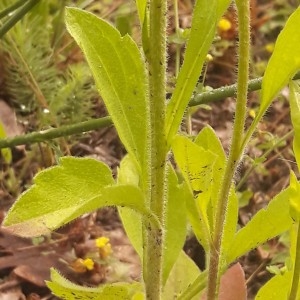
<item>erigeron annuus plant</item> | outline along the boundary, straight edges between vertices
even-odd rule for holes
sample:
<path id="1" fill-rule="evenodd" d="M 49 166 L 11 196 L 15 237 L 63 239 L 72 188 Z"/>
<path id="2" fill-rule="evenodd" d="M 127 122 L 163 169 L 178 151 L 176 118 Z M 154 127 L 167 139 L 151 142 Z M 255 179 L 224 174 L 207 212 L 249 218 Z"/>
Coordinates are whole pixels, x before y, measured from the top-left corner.
<path id="1" fill-rule="evenodd" d="M 298 225 L 300 208 L 296 198 L 300 192 L 298 180 L 292 175 L 291 186 L 276 196 L 265 209 L 257 213 L 244 228 L 236 231 L 238 207 L 234 178 L 235 173 L 244 151 L 257 125 L 274 98 L 300 68 L 300 56 L 297 48 L 300 43 L 300 33 L 297 28 L 300 20 L 300 7 L 295 11 L 279 36 L 263 80 L 259 112 L 248 130 L 244 129 L 247 106 L 248 70 L 250 39 L 249 0 L 235 0 L 239 24 L 239 54 L 235 120 L 231 147 L 228 157 L 212 127 L 206 126 L 193 140 L 177 132 L 199 77 L 208 51 L 215 34 L 216 24 L 230 4 L 228 0 L 198 0 L 195 4 L 191 29 L 182 64 L 171 99 L 166 104 L 166 34 L 167 0 L 137 0 L 136 4 L 142 31 L 142 50 L 128 35 L 122 36 L 113 26 L 91 14 L 74 8 L 66 9 L 66 22 L 68 30 L 82 49 L 93 73 L 97 86 L 120 137 L 128 153 L 121 162 L 116 181 L 112 176 L 111 170 L 103 163 L 92 159 L 67 157 L 62 158 L 59 165 L 39 173 L 35 178 L 35 184 L 19 198 L 5 219 L 4 225 L 13 232 L 25 236 L 34 236 L 44 234 L 74 219 L 83 214 L 104 206 L 118 206 L 123 225 L 140 258 L 142 267 L 142 282 L 107 284 L 97 288 L 79 287 L 62 278 L 54 269 L 48 285 L 55 294 L 64 299 L 198 299 L 205 288 L 208 300 L 218 299 L 218 291 L 221 276 L 237 258 L 269 239 L 287 230 L 293 230 L 293 218 Z M 206 251 L 207 269 L 201 273 L 182 250 L 186 235 L 187 221 L 191 224 L 194 234 Z M 285 284 L 277 289 L 279 297 L 297 298 L 299 271 L 297 256 L 299 246 L 295 241 L 291 256 L 294 263 L 283 278 L 275 279 Z M 292 111 L 298 115 L 299 94 L 295 84 L 291 83 L 293 90 Z M 174 168 L 167 160 L 170 150 L 174 155 L 177 165 L 184 180 L 180 181 Z M 271 289 L 267 284 L 257 297 L 263 297 L 274 290 L 270 280 Z M 298 136 L 296 133 L 294 150 L 297 158 L 298 152 Z M 297 118 L 293 120 L 297 130 Z"/>

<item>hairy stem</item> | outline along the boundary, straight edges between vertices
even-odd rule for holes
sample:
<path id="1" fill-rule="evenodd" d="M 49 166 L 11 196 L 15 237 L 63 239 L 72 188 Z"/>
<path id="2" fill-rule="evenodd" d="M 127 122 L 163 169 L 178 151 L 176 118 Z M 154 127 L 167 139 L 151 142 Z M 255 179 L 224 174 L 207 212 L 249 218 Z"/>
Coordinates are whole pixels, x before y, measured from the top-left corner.
<path id="1" fill-rule="evenodd" d="M 249 67 L 250 30 L 250 19 L 249 0 L 236 0 L 239 25 L 239 33 L 238 74 L 237 91 L 236 110 L 233 131 L 233 136 L 228 161 L 225 170 L 222 184 L 217 205 L 214 228 L 213 236 L 209 260 L 209 270 L 208 279 L 207 300 L 213 300 L 218 299 L 218 293 L 222 264 L 221 260 L 222 254 L 222 242 L 223 234 L 226 234 L 223 229 L 226 221 L 226 214 L 228 206 L 229 196 L 230 189 L 236 169 L 242 154 L 241 151 L 241 143 L 243 139 L 244 131 L 244 127 L 246 116 Z"/>
<path id="2" fill-rule="evenodd" d="M 149 48 L 146 54 L 148 63 L 149 79 L 150 115 L 151 128 L 150 157 L 150 175 L 149 198 L 148 204 L 152 212 L 158 217 L 159 221 L 163 224 L 165 201 L 165 181 L 166 159 L 166 139 L 164 134 L 165 122 L 165 104 L 166 82 L 166 14 L 167 0 L 152 0 L 150 3 L 149 34 Z M 161 300 L 162 275 L 163 230 L 155 228 L 148 222 L 146 224 L 146 230 L 143 266 L 143 274 L 146 292 L 146 298 L 150 300 Z"/>

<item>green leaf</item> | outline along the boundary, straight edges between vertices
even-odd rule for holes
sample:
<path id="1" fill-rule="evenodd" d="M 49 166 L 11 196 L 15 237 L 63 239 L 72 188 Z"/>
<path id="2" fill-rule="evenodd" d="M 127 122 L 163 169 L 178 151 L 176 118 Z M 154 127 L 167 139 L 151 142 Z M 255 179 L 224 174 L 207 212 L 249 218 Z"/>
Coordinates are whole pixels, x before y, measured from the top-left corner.
<path id="1" fill-rule="evenodd" d="M 300 88 L 298 83 L 293 81 L 290 81 L 290 102 L 291 118 L 294 131 L 293 149 L 295 157 L 297 162 L 298 168 L 300 168 Z"/>
<path id="2" fill-rule="evenodd" d="M 188 288 L 190 284 L 198 278 L 200 274 L 200 270 L 190 258 L 182 251 L 181 251 L 179 255 L 167 281 L 163 291 L 163 295 L 162 299 L 166 300 L 170 300 L 177 299 L 178 295 L 179 295 Z M 192 300 L 199 299 L 199 295 L 198 295 L 190 299 Z"/>
<path id="3" fill-rule="evenodd" d="M 289 201 L 290 205 L 290 215 L 294 221 L 299 222 L 300 220 L 300 185 L 298 181 L 296 176 L 293 171 L 291 171 L 290 176 L 290 197 Z"/>
<path id="4" fill-rule="evenodd" d="M 129 239 L 132 245 L 138 254 L 142 262 L 143 259 L 143 251 L 142 228 L 142 222 L 141 217 L 138 213 L 133 210 L 126 207 L 118 207 L 118 211 L 124 228 Z M 135 165 L 130 157 L 131 156 L 126 155 L 122 160 L 120 164 L 120 168 L 118 170 L 118 183 L 123 184 L 132 184 L 138 186 L 139 182 L 139 178 L 137 170 Z"/>
<path id="5" fill-rule="evenodd" d="M 299 51 L 300 37 L 299 25 L 300 21 L 300 6 L 294 13 L 290 16 L 285 25 L 285 26 L 279 35 L 277 39 L 273 53 L 269 61 L 262 81 L 261 104 L 256 118 L 254 122 L 256 125 L 264 114 L 274 98 L 300 68 L 300 55 Z"/>
<path id="6" fill-rule="evenodd" d="M 142 28 L 143 26 L 146 12 L 147 0 L 136 0 L 136 4 L 138 13 L 141 26 Z"/>
<path id="7" fill-rule="evenodd" d="M 220 187 L 222 183 L 222 180 L 225 169 L 226 160 L 226 156 L 224 150 L 220 141 L 213 129 L 209 126 L 207 126 L 202 129 L 198 135 L 195 140 L 195 144 L 216 155 L 216 159 L 213 165 L 212 170 L 213 174 L 211 180 L 210 187 L 210 191 L 209 198 L 210 204 L 207 208 L 207 212 L 209 224 L 210 224 L 210 228 L 213 228 L 214 218 L 215 220 L 215 214 L 218 198 Z"/>
<path id="8" fill-rule="evenodd" d="M 292 276 L 292 272 L 287 272 L 282 275 L 283 274 L 279 274 L 275 276 L 266 283 L 259 291 L 255 299 L 256 300 L 279 300 L 288 299 L 288 295 L 289 295 Z"/>
<path id="9" fill-rule="evenodd" d="M 175 89 L 171 99 L 167 106 L 166 123 L 166 129 L 167 143 L 171 145 L 173 137 L 175 136 L 181 123 L 184 112 L 189 102 L 200 75 L 207 53 L 214 38 L 217 22 L 229 4 L 231 0 L 198 0 L 195 5 L 192 22 L 190 36 L 185 53 L 182 67 L 179 73 Z"/>
<path id="10" fill-rule="evenodd" d="M 189 194 L 189 190 L 185 182 L 179 184 L 178 181 L 177 176 L 174 170 L 170 164 L 168 170 L 168 175 L 167 198 L 168 198 L 166 210 L 165 233 L 164 241 L 163 264 L 163 285 L 166 282 L 170 272 L 182 249 L 186 238 L 187 229 L 186 206 L 185 200 L 188 194 Z"/>
<path id="11" fill-rule="evenodd" d="M 100 93 L 111 116 L 120 137 L 128 152 L 139 164 L 141 170 L 146 171 L 147 165 L 148 138 L 150 129 L 149 124 L 148 97 L 146 95 L 147 88 L 146 85 L 146 76 L 145 65 L 141 54 L 137 46 L 129 35 L 121 37 L 120 33 L 112 26 L 108 23 L 87 12 L 74 8 L 66 8 L 66 23 L 69 31 L 83 51 L 93 74 Z"/>
<path id="12" fill-rule="evenodd" d="M 208 125 L 206 125 L 200 132 L 197 136 L 194 142 L 198 145 L 202 147 L 206 150 L 208 150 L 212 152 L 218 156 L 221 161 L 222 164 L 225 164 L 226 160 L 226 157 L 225 152 L 221 143 L 214 130 Z"/>
<path id="13" fill-rule="evenodd" d="M 101 207 L 118 205 L 129 207 L 143 214 L 158 226 L 158 220 L 145 208 L 143 195 L 138 187 L 131 185 L 115 185 L 109 168 L 104 164 L 93 159 L 85 158 L 64 157 L 60 161 L 60 165 L 51 168 L 41 172 L 34 179 L 35 184 L 31 188 L 21 195 L 17 202 L 12 207 L 4 221 L 4 225 L 16 234 L 26 236 L 35 236 L 45 234 L 61 226 L 85 213 L 93 211 Z"/>
<path id="14" fill-rule="evenodd" d="M 234 186 L 232 185 L 229 196 L 228 205 L 226 213 L 226 220 L 224 223 L 224 233 L 222 237 L 221 250 L 221 258 L 222 256 L 221 262 L 226 264 L 232 262 L 227 260 L 228 255 L 231 251 L 232 243 L 233 243 L 237 229 L 238 213 L 238 200 L 237 195 L 236 195 Z"/>
<path id="15" fill-rule="evenodd" d="M 211 189 L 211 184 L 213 180 L 213 166 L 217 157 L 212 152 L 208 151 L 192 142 L 188 138 L 181 136 L 176 136 L 173 141 L 172 148 L 176 161 L 182 173 L 185 180 L 188 184 L 190 189 L 195 194 L 195 200 L 187 199 L 187 206 L 189 218 L 195 234 L 197 238 L 204 248 L 208 251 L 208 247 L 210 238 L 210 230 L 209 221 L 207 215 L 207 209 L 210 203 Z"/>
<path id="16" fill-rule="evenodd" d="M 73 283 L 66 279 L 58 273 L 55 269 L 51 269 L 51 281 L 47 281 L 47 285 L 51 290 L 53 294 L 61 299 L 66 300 L 78 300 L 80 299 L 85 300 L 89 299 L 94 300 L 99 300 L 103 299 L 108 300 L 131 300 L 134 296 L 142 291 L 142 285 L 139 283 L 126 283 L 106 284 L 98 288 L 92 288 L 80 286 Z"/>
<path id="17" fill-rule="evenodd" d="M 292 226 L 292 220 L 289 211 L 289 205 L 290 189 L 288 188 L 277 195 L 269 204 L 266 208 L 261 210 L 241 229 L 236 234 L 231 246 L 227 259 L 228 263 L 232 262 L 252 249 L 287 230 Z"/>
<path id="18" fill-rule="evenodd" d="M 207 151 L 209 151 L 217 155 L 215 162 L 212 167 L 213 171 L 212 182 L 211 180 L 210 204 L 207 208 L 207 212 L 210 228 L 213 228 L 213 223 L 215 219 L 215 214 L 220 187 L 221 186 L 226 162 L 226 157 L 225 152 L 219 139 L 214 131 L 210 126 L 207 126 L 202 129 L 198 135 L 195 140 L 195 144 L 196 144 L 202 147 Z M 228 207 L 226 213 L 226 221 L 224 225 L 224 231 L 225 233 L 222 238 L 222 242 L 221 253 L 222 257 L 227 256 L 227 252 L 230 247 L 236 232 L 238 213 L 238 199 L 236 195 L 234 185 L 232 185 L 229 196 Z"/>
<path id="19" fill-rule="evenodd" d="M 6 163 L 11 163 L 12 159 L 12 154 L 10 149 L 8 148 L 3 148 L 2 150 L 1 148 L 1 153 Z M 4 128 L 4 127 L 1 121 L 0 122 L 0 139 L 2 138 L 6 138 L 6 134 Z"/>

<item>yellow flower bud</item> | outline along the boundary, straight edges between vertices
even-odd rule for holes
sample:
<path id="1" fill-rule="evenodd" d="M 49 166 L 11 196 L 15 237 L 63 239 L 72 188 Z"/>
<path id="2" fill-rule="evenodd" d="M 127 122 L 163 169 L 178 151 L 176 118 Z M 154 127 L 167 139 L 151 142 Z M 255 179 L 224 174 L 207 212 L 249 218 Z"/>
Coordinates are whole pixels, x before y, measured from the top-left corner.
<path id="1" fill-rule="evenodd" d="M 231 23 L 228 19 L 224 18 L 221 18 L 219 22 L 218 23 L 218 27 L 220 31 L 224 31 L 225 32 L 231 29 L 232 28 L 232 24 Z"/>

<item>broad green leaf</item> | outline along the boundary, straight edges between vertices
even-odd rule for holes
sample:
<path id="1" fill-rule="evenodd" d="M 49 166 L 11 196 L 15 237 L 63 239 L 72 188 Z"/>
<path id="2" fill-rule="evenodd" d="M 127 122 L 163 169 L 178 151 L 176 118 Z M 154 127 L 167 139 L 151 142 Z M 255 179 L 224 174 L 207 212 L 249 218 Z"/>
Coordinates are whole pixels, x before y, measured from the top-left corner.
<path id="1" fill-rule="evenodd" d="M 173 137 L 175 136 L 181 123 L 184 112 L 189 102 L 200 75 L 206 56 L 214 37 L 217 22 L 231 1 L 229 0 L 197 0 L 194 9 L 192 23 L 189 40 L 187 46 L 184 57 L 184 61 L 181 69 L 179 73 L 175 89 L 171 99 L 167 106 L 166 123 L 166 129 L 167 143 L 171 145 Z"/>
<path id="2" fill-rule="evenodd" d="M 290 81 L 290 104 L 291 118 L 294 130 L 294 134 L 293 149 L 296 160 L 297 161 L 298 169 L 300 169 L 300 88 L 298 83 L 293 81 Z"/>
<path id="3" fill-rule="evenodd" d="M 4 226 L 19 235 L 28 236 L 35 236 L 44 234 L 61 226 L 85 213 L 93 211 L 104 206 L 112 206 L 117 205 L 129 207 L 143 214 L 158 226 L 158 222 L 146 208 L 144 204 L 144 198 L 142 193 L 138 187 L 131 185 L 115 185 L 109 168 L 104 164 L 93 159 L 83 158 L 65 157 L 60 160 L 60 165 L 40 172 L 34 179 L 35 184 L 31 188 L 21 195 L 17 202 L 12 207 L 4 221 Z"/>
<path id="4" fill-rule="evenodd" d="M 11 150 L 8 148 L 3 148 L 2 150 L 1 148 L 1 153 L 6 163 L 11 163 L 12 159 L 12 157 Z M 2 123 L 0 120 L 0 139 L 2 138 L 6 138 L 6 134 Z"/>
<path id="5" fill-rule="evenodd" d="M 290 197 L 289 201 L 290 205 L 290 215 L 294 221 L 299 222 L 300 220 L 300 185 L 298 181 L 296 176 L 293 171 L 291 171 L 290 178 Z"/>
<path id="6" fill-rule="evenodd" d="M 163 295 L 162 299 L 166 300 L 170 300 L 177 299 L 178 295 L 179 295 L 188 288 L 190 284 L 198 278 L 200 274 L 200 270 L 190 258 L 182 251 L 181 251 L 177 259 L 175 264 L 172 269 L 165 286 L 163 291 Z M 190 299 L 192 300 L 199 299 L 199 295 L 198 295 Z"/>
<path id="7" fill-rule="evenodd" d="M 299 26 L 300 20 L 300 6 L 294 13 L 290 16 L 285 25 L 285 26 L 279 35 L 277 39 L 273 53 L 269 61 L 262 81 L 261 104 L 256 118 L 254 121 L 255 125 L 259 121 L 264 114 L 274 98 L 300 68 L 300 52 L 299 54 L 300 34 Z"/>
<path id="8" fill-rule="evenodd" d="M 207 212 L 210 228 L 213 228 L 213 224 L 215 219 L 215 214 L 219 193 L 222 182 L 226 161 L 226 156 L 223 148 L 221 143 L 216 134 L 212 128 L 208 126 L 202 129 L 198 135 L 195 140 L 195 144 L 203 148 L 207 151 L 214 153 L 217 156 L 212 168 L 213 174 L 211 179 L 209 200 L 210 198 L 210 204 L 207 208 Z"/>
<path id="9" fill-rule="evenodd" d="M 166 208 L 165 229 L 164 243 L 163 262 L 163 285 L 166 282 L 170 272 L 182 249 L 186 238 L 187 229 L 186 198 L 189 194 L 189 190 L 185 182 L 179 184 L 178 181 L 177 176 L 174 170 L 170 164 L 168 169 L 167 204 Z"/>
<path id="10" fill-rule="evenodd" d="M 289 229 L 293 223 L 289 212 L 289 205 L 290 189 L 288 188 L 280 193 L 272 200 L 266 208 L 261 210 L 241 229 L 237 233 L 231 245 L 231 248 L 228 254 L 227 261 L 229 263 L 233 261 L 259 245 Z"/>
<path id="11" fill-rule="evenodd" d="M 206 150 L 211 152 L 217 155 L 216 161 L 213 165 L 213 173 L 211 185 L 211 193 L 210 197 L 211 205 L 209 205 L 207 209 L 207 213 L 209 217 L 209 224 L 212 229 L 215 218 L 215 212 L 218 198 L 225 168 L 226 160 L 226 156 L 224 150 L 220 141 L 213 129 L 209 126 L 207 126 L 202 129 L 198 135 L 195 140 L 195 144 L 196 144 L 202 147 Z M 228 207 L 226 211 L 226 221 L 224 225 L 224 234 L 222 240 L 221 255 L 226 256 L 227 252 L 230 247 L 236 232 L 237 225 L 238 211 L 238 199 L 236 195 L 234 185 L 232 185 L 229 196 Z"/>
<path id="12" fill-rule="evenodd" d="M 279 300 L 288 299 L 288 296 L 290 291 L 292 275 L 292 272 L 287 272 L 282 275 L 280 274 L 276 275 L 267 282 L 259 291 L 255 299 L 256 300 Z"/>
<path id="13" fill-rule="evenodd" d="M 188 213 L 191 217 L 190 221 L 193 227 L 195 234 L 200 242 L 207 251 L 211 232 L 210 231 L 209 221 L 207 217 L 207 208 L 210 201 L 211 191 L 211 184 L 213 180 L 213 166 L 217 157 L 212 152 L 208 151 L 192 142 L 188 138 L 181 136 L 176 136 L 173 141 L 172 148 L 176 161 L 182 173 L 185 180 L 188 184 L 191 191 L 193 191 L 195 198 L 194 202 L 187 198 L 187 205 Z"/>
<path id="14" fill-rule="evenodd" d="M 78 300 L 80 299 L 85 300 L 89 299 L 94 300 L 130 300 L 134 298 L 136 294 L 140 294 L 142 290 L 142 285 L 139 283 L 126 283 L 106 284 L 98 288 L 93 288 L 80 286 L 73 283 L 66 279 L 58 273 L 55 269 L 51 269 L 51 281 L 47 281 L 47 285 L 51 290 L 53 294 L 61 299 L 66 300 Z M 142 297 L 137 299 L 143 299 Z"/>
<path id="15" fill-rule="evenodd" d="M 127 35 L 122 38 L 120 34 L 115 28 L 105 21 L 98 18 L 93 14 L 74 8 L 66 8 L 66 23 L 69 31 L 81 48 L 85 55 L 95 79 L 97 87 L 111 116 L 119 135 L 129 154 L 138 162 L 141 169 L 145 172 L 147 168 L 147 161 L 148 138 L 150 129 L 149 124 L 148 98 L 146 95 L 146 76 L 145 65 L 141 53 L 131 37 Z"/>
<path id="16" fill-rule="evenodd" d="M 142 228 L 142 222 L 141 217 L 138 213 L 133 210 L 126 207 L 118 207 L 119 214 L 122 221 L 123 226 L 130 241 L 132 245 L 138 254 L 142 262 L 143 259 L 143 251 Z M 122 160 L 120 164 L 120 168 L 118 170 L 118 183 L 123 184 L 132 184 L 137 186 L 139 183 L 139 178 L 137 170 L 135 165 L 130 157 L 131 156 L 126 155 Z"/>

